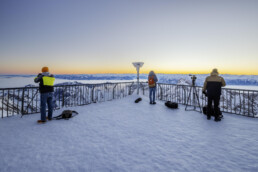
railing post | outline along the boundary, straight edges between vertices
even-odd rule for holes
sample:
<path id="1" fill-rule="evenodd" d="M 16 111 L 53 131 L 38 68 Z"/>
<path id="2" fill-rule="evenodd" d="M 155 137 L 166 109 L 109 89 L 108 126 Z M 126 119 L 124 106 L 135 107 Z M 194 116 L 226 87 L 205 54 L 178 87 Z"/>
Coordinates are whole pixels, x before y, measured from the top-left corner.
<path id="1" fill-rule="evenodd" d="M 184 104 L 186 104 L 187 94 L 185 89 L 183 89 L 184 91 Z"/>
<path id="2" fill-rule="evenodd" d="M 143 93 L 143 95 L 145 95 L 144 90 L 144 84 L 140 84 L 142 85 Z"/>
<path id="3" fill-rule="evenodd" d="M 7 118 L 9 115 L 9 90 L 8 88 L 7 101 Z"/>
<path id="4" fill-rule="evenodd" d="M 64 106 L 64 93 L 66 89 L 65 90 L 65 86 L 62 90 L 63 90 L 62 93 L 62 109 Z"/>
<path id="5" fill-rule="evenodd" d="M 248 108 L 248 116 L 250 116 L 250 107 L 249 109 L 250 101 L 250 95 L 248 90 L 248 106 L 247 104 Z"/>
<path id="6" fill-rule="evenodd" d="M 113 89 L 113 99 L 115 99 L 115 89 L 117 85 L 116 83 Z"/>
<path id="7" fill-rule="evenodd" d="M 95 86 L 92 86 L 92 90 L 91 94 L 92 96 L 92 100 L 90 101 L 94 102 L 94 92 Z"/>
<path id="8" fill-rule="evenodd" d="M 3 89 L 2 102 L 2 117 L 3 119 L 4 109 L 4 91 Z"/>
<path id="9" fill-rule="evenodd" d="M 160 84 L 158 84 L 158 85 L 160 89 L 160 100 L 163 100 L 163 92 L 162 88 Z"/>
<path id="10" fill-rule="evenodd" d="M 129 87 L 129 93 L 127 94 L 131 95 L 132 93 L 131 91 L 133 84 L 134 86 L 134 82 L 132 82 L 132 83 Z"/>
<path id="11" fill-rule="evenodd" d="M 25 89 L 23 87 L 22 96 L 22 100 L 21 111 L 22 116 L 24 112 L 24 95 Z"/>

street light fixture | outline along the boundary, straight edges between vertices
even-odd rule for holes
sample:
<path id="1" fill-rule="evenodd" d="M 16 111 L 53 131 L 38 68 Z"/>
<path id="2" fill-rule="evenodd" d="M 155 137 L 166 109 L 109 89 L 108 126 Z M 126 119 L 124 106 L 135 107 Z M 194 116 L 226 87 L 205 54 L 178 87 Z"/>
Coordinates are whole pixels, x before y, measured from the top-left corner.
<path id="1" fill-rule="evenodd" d="M 131 64 L 133 64 L 137 71 L 137 95 L 139 95 L 139 71 L 142 66 L 143 66 L 144 62 L 134 62 Z"/>

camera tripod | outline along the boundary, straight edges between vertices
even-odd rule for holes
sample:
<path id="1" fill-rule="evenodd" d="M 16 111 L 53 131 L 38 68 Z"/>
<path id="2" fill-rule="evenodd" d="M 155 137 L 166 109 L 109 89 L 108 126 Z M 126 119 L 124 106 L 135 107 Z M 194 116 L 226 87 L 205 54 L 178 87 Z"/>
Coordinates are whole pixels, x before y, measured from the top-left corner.
<path id="1" fill-rule="evenodd" d="M 202 113 L 202 112 L 199 100 L 199 96 L 198 96 L 195 84 L 196 77 L 194 75 L 191 77 L 192 81 L 192 85 L 190 89 L 189 95 L 188 96 L 186 105 L 185 110 L 188 111 L 194 110 L 195 111 Z M 193 95 L 192 104 L 193 102 L 193 109 L 187 109 L 189 105 L 190 106 L 191 106 L 191 102 L 189 102 L 191 98 L 191 95 Z M 200 111 L 195 108 L 198 107 L 199 107 Z M 197 105 L 198 106 L 195 106 L 196 104 L 196 100 L 198 104 Z"/>

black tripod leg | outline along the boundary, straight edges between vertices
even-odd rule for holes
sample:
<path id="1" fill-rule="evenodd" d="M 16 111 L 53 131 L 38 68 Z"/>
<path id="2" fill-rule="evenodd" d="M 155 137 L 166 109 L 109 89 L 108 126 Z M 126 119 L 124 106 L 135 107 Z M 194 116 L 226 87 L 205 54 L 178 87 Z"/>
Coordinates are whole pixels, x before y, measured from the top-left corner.
<path id="1" fill-rule="evenodd" d="M 193 88 L 193 97 L 194 109 L 191 110 L 197 111 L 196 108 L 195 103 L 196 105 L 196 100 L 197 98 L 197 102 L 200 109 L 200 113 L 202 113 L 201 106 L 200 107 L 199 97 L 197 93 L 196 88 L 195 86 L 192 86 L 190 90 L 189 97 L 188 95 L 187 103 L 185 109 L 186 111 L 189 104 L 189 101 L 191 96 L 192 90 Z"/>
<path id="2" fill-rule="evenodd" d="M 196 89 L 195 87 L 195 92 L 197 99 L 198 105 L 200 109 L 200 113 L 202 113 L 201 107 L 200 104 L 199 97 L 197 93 Z"/>

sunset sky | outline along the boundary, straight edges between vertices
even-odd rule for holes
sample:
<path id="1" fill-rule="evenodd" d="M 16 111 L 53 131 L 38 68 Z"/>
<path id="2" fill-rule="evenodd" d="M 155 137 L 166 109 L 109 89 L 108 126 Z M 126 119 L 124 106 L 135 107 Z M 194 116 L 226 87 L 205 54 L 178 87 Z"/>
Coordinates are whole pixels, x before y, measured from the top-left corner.
<path id="1" fill-rule="evenodd" d="M 32 74 L 40 72 L 43 66 L 48 66 L 53 74 L 81 74 L 104 73 L 136 73 L 131 62 L 140 61 L 145 62 L 141 72 L 146 73 L 153 69 L 156 73 L 209 73 L 213 68 L 217 68 L 221 74 L 251 74 L 258 75 L 258 0 L 0 0 L 0 74 Z"/>

